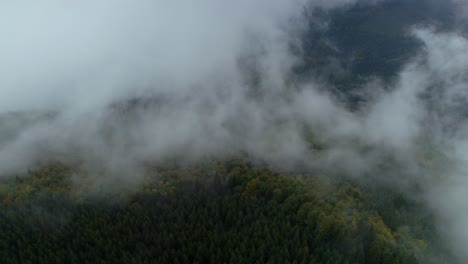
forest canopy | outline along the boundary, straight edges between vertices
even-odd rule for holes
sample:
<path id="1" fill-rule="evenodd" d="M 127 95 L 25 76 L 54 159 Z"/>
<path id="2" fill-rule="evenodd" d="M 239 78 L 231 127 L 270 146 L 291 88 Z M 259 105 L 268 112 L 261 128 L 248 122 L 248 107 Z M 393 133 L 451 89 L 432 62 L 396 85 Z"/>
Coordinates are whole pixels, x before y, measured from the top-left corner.
<path id="1" fill-rule="evenodd" d="M 159 166 L 148 169 L 146 180 L 137 193 L 123 195 L 119 192 L 97 193 L 78 193 L 71 188 L 70 178 L 73 170 L 61 164 L 52 164 L 1 183 L 0 238 L 0 258 L 3 263 L 389 263 L 419 263 L 427 257 L 435 243 L 429 214 L 415 210 L 417 205 L 395 194 L 378 194 L 373 190 L 366 190 L 343 179 L 334 180 L 308 175 L 290 175 L 277 172 L 239 160 L 233 160 L 188 167 L 172 166 Z"/>

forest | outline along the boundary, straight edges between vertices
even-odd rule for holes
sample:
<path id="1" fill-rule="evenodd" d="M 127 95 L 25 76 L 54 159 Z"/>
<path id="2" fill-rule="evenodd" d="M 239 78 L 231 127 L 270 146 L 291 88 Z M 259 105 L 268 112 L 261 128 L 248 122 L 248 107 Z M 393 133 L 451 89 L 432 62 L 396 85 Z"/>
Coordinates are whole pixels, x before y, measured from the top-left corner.
<path id="1" fill-rule="evenodd" d="M 233 159 L 228 161 L 214 161 L 192 166 L 169 165 L 148 167 L 144 182 L 135 193 L 119 191 L 77 191 L 71 180 L 75 169 L 56 162 L 1 182 L 0 229 L 0 258 L 3 263 L 372 263 L 434 263 L 445 263 L 440 259 L 429 258 L 436 242 L 430 214 L 402 196 L 384 189 L 372 190 L 343 179 L 277 172 L 242 160 Z"/>

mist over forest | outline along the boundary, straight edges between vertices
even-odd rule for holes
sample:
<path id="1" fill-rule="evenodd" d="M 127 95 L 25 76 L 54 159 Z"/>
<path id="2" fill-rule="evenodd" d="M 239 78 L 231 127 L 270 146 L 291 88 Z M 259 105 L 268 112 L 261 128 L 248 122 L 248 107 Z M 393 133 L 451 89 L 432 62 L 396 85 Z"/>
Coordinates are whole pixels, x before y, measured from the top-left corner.
<path id="1" fill-rule="evenodd" d="M 77 2 L 50 0 L 0 2 L 0 263 L 465 263 L 468 219 L 468 2 L 464 0 L 304 0 L 172 1 L 84 0 Z"/>

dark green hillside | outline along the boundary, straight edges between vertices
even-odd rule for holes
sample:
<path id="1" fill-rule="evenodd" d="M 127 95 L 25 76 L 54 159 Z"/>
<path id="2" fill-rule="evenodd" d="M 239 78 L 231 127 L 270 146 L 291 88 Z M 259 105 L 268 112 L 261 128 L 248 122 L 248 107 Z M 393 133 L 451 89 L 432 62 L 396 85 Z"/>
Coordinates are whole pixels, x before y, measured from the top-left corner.
<path id="1" fill-rule="evenodd" d="M 454 6 L 446 1 L 426 0 L 385 0 L 369 6 L 364 0 L 353 5 L 340 8 L 327 13 L 310 11 L 311 22 L 308 30 L 303 39 L 302 47 L 304 63 L 297 70 L 301 76 L 317 75 L 327 81 L 332 81 L 337 87 L 339 92 L 345 93 L 348 99 L 355 100 L 348 91 L 358 88 L 372 77 L 378 77 L 388 82 L 392 80 L 405 64 L 421 50 L 421 45 L 415 37 L 410 34 L 413 27 L 430 25 L 439 30 L 446 30 L 454 27 Z M 326 27 L 322 23 L 314 24 L 317 16 L 326 21 Z"/>
<path id="2" fill-rule="evenodd" d="M 100 197 L 76 193 L 67 183 L 72 171 L 58 163 L 30 173 L 28 177 L 19 177 L 3 182 L 1 186 L 0 237 L 0 263 L 390 263 L 419 263 L 431 244 L 423 240 L 424 233 L 399 232 L 397 224 L 406 225 L 404 218 L 392 219 L 392 229 L 382 217 L 381 209 L 404 214 L 399 205 L 387 203 L 388 208 L 377 208 L 372 195 L 343 181 L 327 181 L 311 177 L 288 176 L 265 169 L 254 167 L 239 160 L 189 168 L 166 168 L 151 169 L 147 180 L 138 192 L 125 199 L 114 202 L 112 196 Z"/>

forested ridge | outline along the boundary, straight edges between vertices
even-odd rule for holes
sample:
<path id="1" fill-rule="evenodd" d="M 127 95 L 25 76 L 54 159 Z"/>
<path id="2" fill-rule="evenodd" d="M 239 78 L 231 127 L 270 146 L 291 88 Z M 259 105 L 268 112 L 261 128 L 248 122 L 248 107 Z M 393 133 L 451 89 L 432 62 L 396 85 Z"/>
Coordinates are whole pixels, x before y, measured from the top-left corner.
<path id="1" fill-rule="evenodd" d="M 243 161 L 232 160 L 188 167 L 172 166 L 160 166 L 149 169 L 144 184 L 133 194 L 110 193 L 105 195 L 77 193 L 70 180 L 74 170 L 61 164 L 52 164 L 24 175 L 4 180 L 1 185 L 0 236 L 0 263 L 393 263 L 421 263 L 431 251 L 431 226 L 425 215 L 416 216 L 410 202 L 393 194 L 385 194 L 385 199 L 378 199 L 372 191 L 365 191 L 347 181 L 306 175 L 289 175 L 253 165 Z M 408 217 L 409 208 L 413 211 Z"/>

